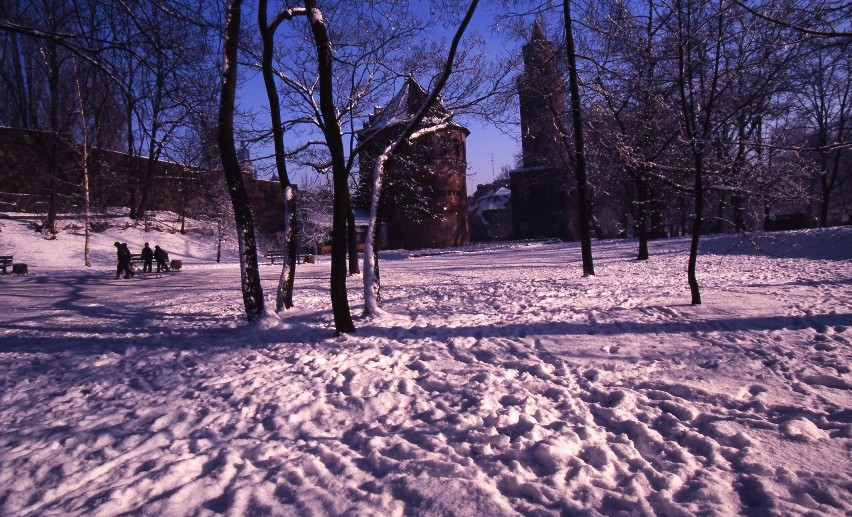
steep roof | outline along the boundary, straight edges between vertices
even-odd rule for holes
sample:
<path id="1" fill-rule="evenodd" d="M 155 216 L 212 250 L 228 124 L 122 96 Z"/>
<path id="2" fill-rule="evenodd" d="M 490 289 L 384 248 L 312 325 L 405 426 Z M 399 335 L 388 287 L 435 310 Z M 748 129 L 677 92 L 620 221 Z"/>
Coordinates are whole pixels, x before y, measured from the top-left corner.
<path id="1" fill-rule="evenodd" d="M 413 77 L 409 76 L 400 90 L 396 93 L 387 106 L 372 116 L 359 133 L 362 138 L 391 126 L 404 124 L 413 118 L 428 96 L 428 94 Z M 431 107 L 420 124 L 426 126 L 447 120 L 453 114 L 444 105 L 439 97 Z"/>
<path id="2" fill-rule="evenodd" d="M 495 186 L 487 193 L 483 195 L 473 203 L 470 210 L 477 218 L 483 218 L 483 212 L 495 210 L 504 210 L 510 208 L 511 200 L 511 190 L 504 186 Z"/>

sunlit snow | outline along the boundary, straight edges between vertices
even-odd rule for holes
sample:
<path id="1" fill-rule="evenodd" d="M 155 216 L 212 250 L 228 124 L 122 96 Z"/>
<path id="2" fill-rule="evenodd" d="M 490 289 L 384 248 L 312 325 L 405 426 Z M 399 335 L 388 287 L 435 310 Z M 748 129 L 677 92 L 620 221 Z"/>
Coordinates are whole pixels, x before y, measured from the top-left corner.
<path id="1" fill-rule="evenodd" d="M 852 368 L 852 227 L 752 235 L 760 250 L 738 235 L 703 237 L 698 269 L 704 305 L 691 307 L 686 279 L 687 239 L 652 241 L 650 261 L 635 261 L 636 241 L 594 242 L 596 277 L 583 278 L 578 244 L 537 242 L 478 245 L 461 250 L 382 253 L 383 315 L 373 320 L 356 319 L 357 333 L 335 338 L 328 300 L 328 258 L 297 266 L 295 308 L 255 326 L 245 323 L 235 250 L 215 265 L 215 246 L 201 235 L 114 228 L 93 237 L 92 269 L 83 267 L 83 237 L 66 230 L 48 242 L 24 222 L 0 217 L 0 254 L 28 264 L 29 275 L 0 275 L 0 515 L 696 515 L 845 515 L 852 512 Z M 146 240 L 184 262 L 181 272 L 130 280 L 114 280 L 114 242 L 127 242 L 136 254 Z M 281 265 L 263 265 L 260 269 L 268 304 L 272 305 Z M 348 281 L 354 315 L 363 310 L 361 276 Z"/>

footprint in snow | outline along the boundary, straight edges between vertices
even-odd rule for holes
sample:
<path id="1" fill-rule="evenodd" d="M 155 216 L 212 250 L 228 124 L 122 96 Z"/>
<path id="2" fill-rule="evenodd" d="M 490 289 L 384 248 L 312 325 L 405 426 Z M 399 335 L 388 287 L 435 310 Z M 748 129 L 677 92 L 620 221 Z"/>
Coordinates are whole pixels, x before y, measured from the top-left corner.
<path id="1" fill-rule="evenodd" d="M 788 439 L 807 443 L 828 438 L 828 434 L 806 418 L 799 418 L 784 423 L 781 427 L 781 431 Z"/>
<path id="2" fill-rule="evenodd" d="M 769 390 L 764 386 L 757 384 L 749 386 L 745 386 L 740 389 L 736 397 L 739 401 L 748 397 L 756 397 L 763 393 L 767 392 Z"/>
<path id="3" fill-rule="evenodd" d="M 813 375 L 808 375 L 801 377 L 801 381 L 809 385 L 817 385 L 835 389 L 852 390 L 852 384 L 839 377 L 826 374 L 815 374 Z"/>

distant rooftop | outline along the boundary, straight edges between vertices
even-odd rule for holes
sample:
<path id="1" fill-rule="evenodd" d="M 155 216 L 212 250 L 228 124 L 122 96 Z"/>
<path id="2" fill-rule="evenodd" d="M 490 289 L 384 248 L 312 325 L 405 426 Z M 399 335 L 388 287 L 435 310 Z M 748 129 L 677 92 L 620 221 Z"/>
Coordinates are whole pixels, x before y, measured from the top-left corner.
<path id="1" fill-rule="evenodd" d="M 429 95 L 413 77 L 409 76 L 400 90 L 396 93 L 385 108 L 376 107 L 376 112 L 369 117 L 369 121 L 365 123 L 363 128 L 358 134 L 363 138 L 388 127 L 404 124 L 414 116 Z M 447 121 L 452 115 L 451 111 L 445 106 L 439 97 L 427 113 L 422 124 L 426 126 Z"/>

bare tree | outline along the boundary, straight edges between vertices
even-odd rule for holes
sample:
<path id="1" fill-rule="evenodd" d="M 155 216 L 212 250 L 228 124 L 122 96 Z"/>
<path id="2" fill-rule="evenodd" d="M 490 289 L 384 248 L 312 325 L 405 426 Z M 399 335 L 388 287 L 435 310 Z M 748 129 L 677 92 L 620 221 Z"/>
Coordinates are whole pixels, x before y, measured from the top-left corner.
<path id="1" fill-rule="evenodd" d="M 573 28 L 570 5 L 570 0 L 563 0 L 563 12 L 566 35 L 566 46 L 571 104 L 571 112 L 574 140 L 574 152 L 575 158 L 574 173 L 577 184 L 578 200 L 579 230 L 581 245 L 583 276 L 594 276 L 594 269 L 589 228 L 590 222 L 588 187 L 584 138 L 583 118 L 579 90 L 579 86 Z"/>
<path id="2" fill-rule="evenodd" d="M 130 61 L 131 72 L 127 77 L 133 82 L 126 87 L 129 94 L 128 107 L 133 117 L 133 128 L 137 133 L 135 141 L 138 146 L 135 152 L 146 157 L 146 164 L 138 181 L 139 201 L 131 207 L 131 217 L 144 219 L 154 193 L 153 188 L 159 177 L 158 163 L 162 156 L 168 156 L 170 143 L 179 132 L 186 129 L 192 113 L 209 104 L 210 89 L 204 87 L 212 78 L 211 74 L 215 62 L 209 58 L 210 52 L 208 27 L 204 20 L 204 4 L 187 0 L 170 0 L 171 3 L 160 4 L 150 3 L 120 13 L 132 29 L 131 43 L 136 51 L 132 56 L 142 58 Z"/>
<path id="3" fill-rule="evenodd" d="M 242 294 L 248 322 L 257 322 L 265 316 L 264 301 L 259 274 L 254 226 L 242 176 L 234 138 L 234 111 L 237 81 L 237 72 L 242 0 L 229 0 L 226 9 L 226 20 L 224 36 L 221 93 L 219 110 L 218 139 L 222 163 L 233 207 L 240 257 Z"/>
<path id="4" fill-rule="evenodd" d="M 389 158 L 395 154 L 404 143 L 442 128 L 442 123 L 434 123 L 422 129 L 417 128 L 436 101 L 453 70 L 453 63 L 459 43 L 478 5 L 478 0 L 472 0 L 453 38 L 441 75 L 437 78 L 431 91 L 413 117 L 407 122 L 399 135 L 387 146 L 376 160 L 375 165 L 370 203 L 370 219 L 368 225 L 364 254 L 364 283 L 365 315 L 375 315 L 380 309 L 381 294 L 377 247 L 375 241 L 379 205 L 384 167 Z"/>
<path id="5" fill-rule="evenodd" d="M 82 142 L 81 147 L 81 162 L 83 178 L 84 214 L 84 265 L 91 268 L 89 242 L 90 244 L 90 216 L 91 212 L 90 205 L 89 166 L 89 151 L 90 143 L 84 98 L 80 81 L 79 67 L 75 59 L 73 64 L 75 84 L 79 105 L 80 126 Z"/>
<path id="6" fill-rule="evenodd" d="M 649 259 L 648 242 L 649 236 L 662 234 L 663 186 L 657 177 L 666 175 L 659 165 L 669 153 L 679 134 L 678 120 L 669 99 L 674 93 L 661 72 L 664 59 L 659 48 L 660 18 L 655 0 L 648 0 L 647 4 L 615 1 L 603 5 L 591 22 L 595 46 L 590 49 L 594 56 L 590 106 L 591 149 L 602 169 L 612 168 L 616 163 L 621 172 L 620 184 L 624 187 L 623 197 L 626 211 L 632 214 L 634 236 L 638 237 L 638 260 Z"/>
<path id="7" fill-rule="evenodd" d="M 284 259 L 276 295 L 276 310 L 293 307 L 293 294 L 297 253 L 297 240 L 296 219 L 297 213 L 296 190 L 289 177 L 286 164 L 286 152 L 284 144 L 284 128 L 282 124 L 280 101 L 274 75 L 273 64 L 274 36 L 277 29 L 282 22 L 293 18 L 293 16 L 307 14 L 304 9 L 282 9 L 270 23 L 268 19 L 267 0 L 260 0 L 258 6 L 258 24 L 262 45 L 261 67 L 270 111 L 276 170 L 281 187 L 284 206 L 284 221 L 285 249 L 287 253 Z"/>
<path id="8" fill-rule="evenodd" d="M 852 125 L 849 120 L 852 113 L 852 59 L 849 55 L 852 44 L 851 38 L 844 44 L 827 43 L 821 40 L 806 43 L 809 51 L 798 63 L 799 72 L 794 82 L 794 93 L 797 100 L 800 118 L 807 128 L 808 141 L 803 144 L 808 149 L 805 153 L 814 165 L 814 183 L 816 187 L 812 193 L 819 203 L 818 218 L 820 226 L 828 226 L 833 198 L 846 182 L 852 181 L 852 174 L 844 171 L 844 156 L 848 160 L 850 143 L 852 139 Z"/>
<path id="9" fill-rule="evenodd" d="M 308 18 L 316 47 L 319 81 L 319 105 L 323 132 L 330 156 L 334 197 L 334 205 L 332 227 L 331 284 L 331 298 L 335 327 L 337 334 L 355 332 L 350 310 L 346 287 L 346 224 L 347 212 L 351 209 L 347 170 L 341 129 L 334 100 L 332 46 L 325 19 L 315 0 L 305 0 L 305 6 L 308 11 Z"/>

